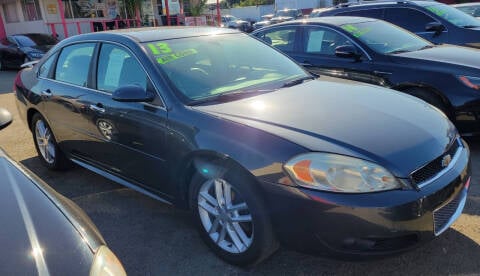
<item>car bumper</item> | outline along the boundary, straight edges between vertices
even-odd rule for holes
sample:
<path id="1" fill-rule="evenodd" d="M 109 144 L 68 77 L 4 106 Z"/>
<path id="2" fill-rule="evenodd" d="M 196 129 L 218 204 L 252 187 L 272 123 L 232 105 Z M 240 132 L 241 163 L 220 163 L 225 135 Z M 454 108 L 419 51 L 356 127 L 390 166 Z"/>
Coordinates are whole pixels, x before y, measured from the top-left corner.
<path id="1" fill-rule="evenodd" d="M 462 106 L 456 109 L 455 114 L 455 125 L 464 136 L 480 135 L 480 95 L 479 99 L 475 99 L 467 102 Z"/>
<path id="2" fill-rule="evenodd" d="M 309 253 L 333 256 L 349 259 L 399 253 L 415 247 L 438 236 L 444 231 L 460 216 L 466 201 L 470 178 L 470 163 L 468 146 L 464 146 L 455 164 L 439 178 L 418 190 L 413 189 L 361 194 L 345 194 L 331 193 L 283 185 L 263 183 L 276 234 L 283 244 L 290 248 Z"/>

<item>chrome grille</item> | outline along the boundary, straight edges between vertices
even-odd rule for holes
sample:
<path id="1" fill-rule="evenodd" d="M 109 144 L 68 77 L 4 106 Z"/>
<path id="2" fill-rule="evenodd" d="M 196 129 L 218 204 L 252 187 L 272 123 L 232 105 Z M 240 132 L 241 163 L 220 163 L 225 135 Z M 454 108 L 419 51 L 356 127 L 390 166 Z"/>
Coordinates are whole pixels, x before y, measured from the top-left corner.
<path id="1" fill-rule="evenodd" d="M 435 211 L 434 211 L 433 215 L 434 219 L 434 230 L 436 235 L 438 235 L 447 225 L 450 219 L 455 213 L 456 211 L 459 207 L 460 201 L 461 201 L 459 197 L 457 197 L 441 208 Z"/>
<path id="2" fill-rule="evenodd" d="M 443 163 L 445 156 L 450 155 L 451 158 L 453 158 L 460 146 L 460 143 L 459 139 L 455 139 L 453 143 L 450 145 L 449 149 L 440 156 L 435 159 L 429 163 L 425 165 L 411 174 L 411 179 L 413 183 L 417 185 L 422 183 L 432 178 L 438 174 L 446 168 L 446 167 Z"/>

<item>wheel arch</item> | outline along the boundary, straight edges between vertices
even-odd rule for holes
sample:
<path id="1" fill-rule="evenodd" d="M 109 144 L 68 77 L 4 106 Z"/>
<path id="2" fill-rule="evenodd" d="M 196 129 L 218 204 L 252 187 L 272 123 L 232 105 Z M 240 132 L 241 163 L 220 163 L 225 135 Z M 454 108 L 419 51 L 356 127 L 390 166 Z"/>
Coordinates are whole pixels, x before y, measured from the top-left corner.
<path id="1" fill-rule="evenodd" d="M 390 88 L 398 91 L 406 93 L 406 89 L 407 90 L 411 88 L 416 88 L 424 90 L 429 93 L 440 99 L 447 109 L 448 109 L 449 113 L 451 113 L 453 107 L 449 99 L 442 93 L 437 89 L 427 84 L 419 83 L 402 83 Z"/>
<path id="2" fill-rule="evenodd" d="M 32 107 L 27 110 L 27 122 L 29 130 L 32 131 L 32 125 L 31 127 L 32 120 L 35 114 L 38 113 L 44 118 L 46 118 L 35 108 Z"/>
<path id="3" fill-rule="evenodd" d="M 248 176 L 255 180 L 255 177 L 250 172 L 250 171 L 229 156 L 225 154 L 209 150 L 199 150 L 191 152 L 181 159 L 177 166 L 172 170 L 172 174 L 170 176 L 170 182 L 176 186 L 175 191 L 175 199 L 174 203 L 178 208 L 185 209 L 190 209 L 189 201 L 190 191 L 190 183 L 195 173 L 199 171 L 196 166 L 203 163 L 210 165 L 214 163 L 221 162 L 219 166 L 223 167 L 239 169 L 243 171 Z M 211 169 L 211 165 L 207 170 L 209 174 L 208 169 Z M 180 180 L 179 178 L 175 176 L 180 176 Z"/>

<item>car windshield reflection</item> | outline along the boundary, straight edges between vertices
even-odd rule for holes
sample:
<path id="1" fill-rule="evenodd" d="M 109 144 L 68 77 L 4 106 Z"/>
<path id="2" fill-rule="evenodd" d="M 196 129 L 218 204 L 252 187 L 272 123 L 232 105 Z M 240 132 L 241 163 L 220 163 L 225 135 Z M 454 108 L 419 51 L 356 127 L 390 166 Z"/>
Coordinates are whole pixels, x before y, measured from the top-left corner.
<path id="1" fill-rule="evenodd" d="M 189 38 L 150 42 L 143 44 L 148 52 L 181 94 L 190 103 L 194 101 L 232 92 L 249 91 L 266 91 L 282 87 L 284 83 L 299 78 L 309 77 L 310 75 L 300 68 L 292 61 L 259 41 L 245 38 L 243 34 L 227 34 L 220 39 L 216 36 Z"/>

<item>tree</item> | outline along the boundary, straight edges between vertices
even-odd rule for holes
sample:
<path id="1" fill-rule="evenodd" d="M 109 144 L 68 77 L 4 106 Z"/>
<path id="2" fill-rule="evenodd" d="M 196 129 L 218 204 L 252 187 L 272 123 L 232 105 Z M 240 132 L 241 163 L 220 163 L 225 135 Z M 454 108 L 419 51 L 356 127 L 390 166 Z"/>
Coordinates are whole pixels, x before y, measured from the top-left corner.
<path id="1" fill-rule="evenodd" d="M 201 15 L 206 5 L 207 0 L 188 0 L 189 3 L 190 13 L 193 16 L 197 16 Z"/>

